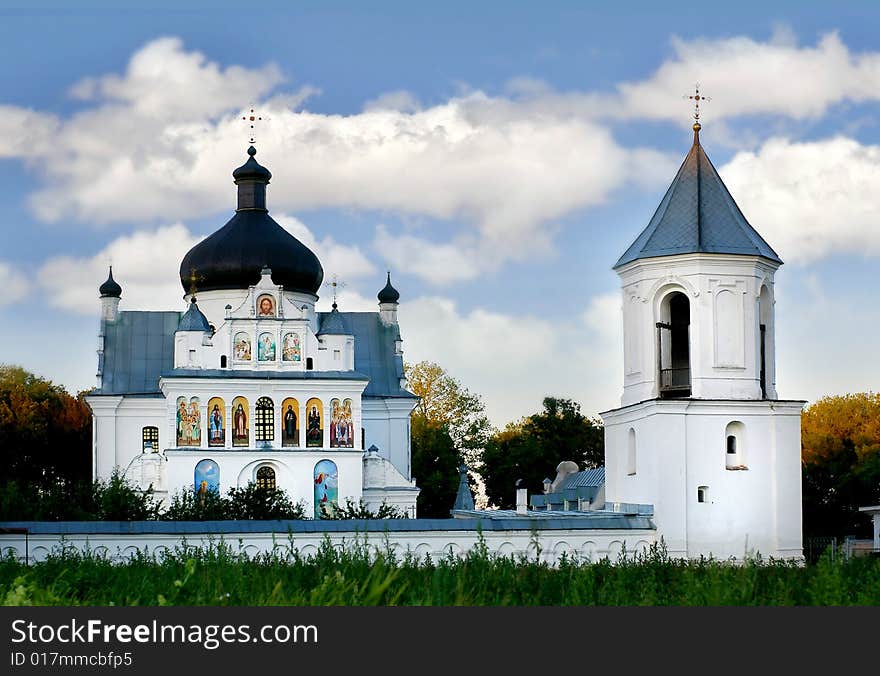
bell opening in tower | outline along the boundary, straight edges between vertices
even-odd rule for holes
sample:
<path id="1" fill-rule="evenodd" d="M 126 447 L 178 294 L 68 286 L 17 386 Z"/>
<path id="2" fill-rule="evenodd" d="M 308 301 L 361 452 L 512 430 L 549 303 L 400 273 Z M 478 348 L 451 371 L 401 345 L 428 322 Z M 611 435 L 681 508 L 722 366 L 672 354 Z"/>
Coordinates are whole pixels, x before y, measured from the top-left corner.
<path id="1" fill-rule="evenodd" d="M 685 294 L 677 291 L 665 297 L 661 305 L 661 316 L 663 321 L 657 323 L 658 359 L 658 390 L 660 398 L 686 398 L 691 396 L 690 352 L 690 341 L 689 337 L 690 315 L 689 302 Z"/>

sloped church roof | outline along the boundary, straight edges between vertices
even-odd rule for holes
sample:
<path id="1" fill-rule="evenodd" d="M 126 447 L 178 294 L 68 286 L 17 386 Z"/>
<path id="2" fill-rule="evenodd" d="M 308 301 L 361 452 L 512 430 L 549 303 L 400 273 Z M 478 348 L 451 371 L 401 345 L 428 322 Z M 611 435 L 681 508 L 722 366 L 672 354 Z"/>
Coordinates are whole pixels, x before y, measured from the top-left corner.
<path id="1" fill-rule="evenodd" d="M 648 225 L 615 264 L 615 269 L 639 259 L 689 253 L 708 253 L 754 255 L 782 264 L 781 259 L 745 218 L 700 144 L 699 137 L 700 124 L 694 124 L 694 143 Z"/>

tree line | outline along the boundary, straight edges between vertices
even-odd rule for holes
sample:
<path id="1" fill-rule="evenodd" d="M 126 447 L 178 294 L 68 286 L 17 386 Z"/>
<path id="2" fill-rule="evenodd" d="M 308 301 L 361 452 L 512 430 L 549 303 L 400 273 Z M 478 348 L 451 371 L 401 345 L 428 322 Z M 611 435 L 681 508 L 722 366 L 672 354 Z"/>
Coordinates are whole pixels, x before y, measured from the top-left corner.
<path id="1" fill-rule="evenodd" d="M 419 517 L 448 518 L 458 490 L 461 464 L 467 465 L 471 491 L 485 498 L 488 507 L 513 508 L 516 482 L 522 480 L 531 493 L 542 492 L 544 478 L 554 479 L 557 463 L 573 459 L 583 469 L 604 465 L 604 431 L 600 420 L 583 414 L 578 403 L 568 398 L 544 397 L 541 410 L 496 430 L 489 422 L 482 399 L 434 362 L 406 364 L 407 387 L 421 398 L 412 416 L 412 472 L 422 490 L 418 502 Z M 91 415 L 81 393 L 73 397 L 65 389 L 16 366 L 0 366 L 0 516 L 0 520 L 77 518 L 114 519 L 158 518 L 155 505 L 117 476 L 104 483 L 91 481 Z M 861 393 L 824 397 L 806 408 L 802 417 L 802 467 L 804 535 L 841 537 L 851 534 L 868 537 L 871 523 L 857 510 L 861 506 L 880 504 L 880 394 Z M 199 503 L 191 490 L 179 492 L 164 511 L 168 518 L 298 518 L 297 506 L 284 494 L 256 493 L 256 487 L 244 487 Z M 341 518 L 366 518 L 372 515 L 360 505 L 349 504 L 339 510 Z"/>

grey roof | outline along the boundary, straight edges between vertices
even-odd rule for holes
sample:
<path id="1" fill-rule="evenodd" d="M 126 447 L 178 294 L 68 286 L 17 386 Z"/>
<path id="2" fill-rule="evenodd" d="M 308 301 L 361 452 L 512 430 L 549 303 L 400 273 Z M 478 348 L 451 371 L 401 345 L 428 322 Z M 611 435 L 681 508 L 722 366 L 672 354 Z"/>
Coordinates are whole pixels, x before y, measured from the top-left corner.
<path id="1" fill-rule="evenodd" d="M 557 488 L 557 492 L 561 492 L 567 489 L 571 489 L 583 487 L 601 487 L 605 482 L 605 467 L 590 469 L 581 471 L 568 475 Z"/>
<path id="2" fill-rule="evenodd" d="M 544 530 L 643 529 L 656 529 L 653 521 L 647 516 L 605 512 L 546 512 L 530 511 L 524 517 L 511 510 L 463 510 L 456 513 L 456 518 L 442 519 L 412 519 L 292 520 L 166 521 L 125 521 L 47 522 L 20 521 L 0 522 L 0 529 L 27 528 L 30 534 L 118 534 L 122 535 L 146 533 L 237 533 L 270 532 L 279 533 L 338 532 L 355 531 L 359 532 L 456 531 L 471 531 L 479 528 L 485 531 L 529 531 L 533 528 Z"/>
<path id="3" fill-rule="evenodd" d="M 158 393 L 159 374 L 164 370 L 172 367 L 174 358 L 174 336 L 182 313 L 174 311 L 165 312 L 125 311 L 120 312 L 115 322 L 104 322 L 104 353 L 102 387 L 95 394 L 119 394 Z"/>
<path id="4" fill-rule="evenodd" d="M 615 269 L 638 259 L 687 253 L 718 253 L 762 256 L 781 265 L 781 260 L 776 253 L 747 221 L 736 204 L 699 142 L 698 132 L 694 131 L 696 140 L 648 225 L 616 263 Z"/>
<path id="5" fill-rule="evenodd" d="M 332 312 L 322 314 L 322 321 L 317 335 L 352 335 L 351 331 L 349 330 L 343 317 L 336 307 L 334 302 Z"/>
<path id="6" fill-rule="evenodd" d="M 93 394 L 106 395 L 159 393 L 159 380 L 160 376 L 247 378 L 288 378 L 278 372 L 225 370 L 174 370 L 174 335 L 181 317 L 180 312 L 142 312 L 124 311 L 119 313 L 117 321 L 104 323 L 105 336 L 102 387 Z M 413 394 L 401 388 L 400 383 L 404 376 L 402 355 L 396 354 L 395 343 L 400 337 L 398 325 L 385 326 L 376 312 L 341 313 L 354 338 L 354 372 L 307 372 L 289 376 L 293 378 L 345 378 L 369 380 L 364 393 L 365 397 L 385 398 L 389 397 L 416 398 Z M 318 313 L 321 319 L 328 313 Z"/>
<path id="7" fill-rule="evenodd" d="M 470 489 L 468 480 L 467 467 L 463 464 L 460 468 L 460 481 L 453 508 L 453 510 L 473 510 L 475 507 L 473 496 Z"/>
<path id="8" fill-rule="evenodd" d="M 211 332 L 211 328 L 207 319 L 197 306 L 196 300 L 193 296 L 190 306 L 180 319 L 177 330 L 180 331 L 188 331 Z"/>

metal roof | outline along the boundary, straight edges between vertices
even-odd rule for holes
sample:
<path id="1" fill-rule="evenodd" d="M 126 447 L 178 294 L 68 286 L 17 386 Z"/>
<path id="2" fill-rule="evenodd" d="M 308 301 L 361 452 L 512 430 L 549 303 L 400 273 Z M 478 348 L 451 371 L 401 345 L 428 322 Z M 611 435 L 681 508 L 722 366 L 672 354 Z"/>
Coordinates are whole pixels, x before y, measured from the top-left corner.
<path id="1" fill-rule="evenodd" d="M 561 492 L 567 489 L 586 487 L 599 487 L 605 484 L 605 467 L 600 467 L 592 469 L 581 471 L 568 475 L 557 488 L 557 492 Z"/>
<path id="2" fill-rule="evenodd" d="M 694 131 L 696 140 L 648 225 L 615 264 L 614 269 L 639 259 L 688 253 L 707 253 L 736 254 L 760 256 L 782 265 L 781 260 L 776 253 L 748 222 L 739 209 L 699 142 L 698 132 Z"/>
<path id="3" fill-rule="evenodd" d="M 115 322 L 103 322 L 105 334 L 102 387 L 93 394 L 103 395 L 159 394 L 159 377 L 261 378 L 306 378 L 369 379 L 363 397 L 390 398 L 416 398 L 413 394 L 401 388 L 400 383 L 404 376 L 402 355 L 396 353 L 395 344 L 400 338 L 398 325 L 385 326 L 376 312 L 340 313 L 354 338 L 354 371 L 304 372 L 293 374 L 275 371 L 207 370 L 174 369 L 174 335 L 181 317 L 181 312 L 122 311 Z M 321 320 L 329 313 L 318 313 Z"/>
<path id="4" fill-rule="evenodd" d="M 333 310 L 330 313 L 322 315 L 323 317 L 320 328 L 317 334 L 318 336 L 325 335 L 352 335 L 347 327 L 342 315 L 338 310 L 334 302 Z"/>
<path id="5" fill-rule="evenodd" d="M 177 331 L 188 331 L 211 332 L 211 328 L 207 319 L 198 307 L 194 296 L 188 309 L 181 318 L 178 327 Z"/>

